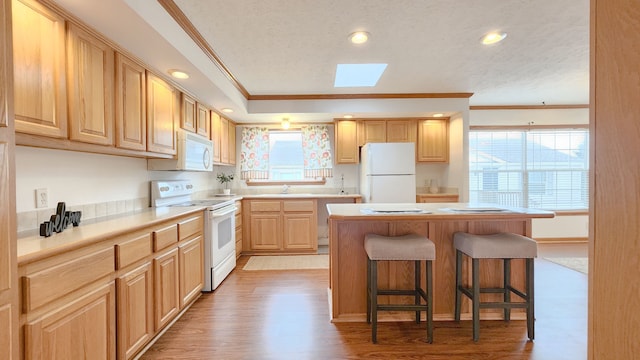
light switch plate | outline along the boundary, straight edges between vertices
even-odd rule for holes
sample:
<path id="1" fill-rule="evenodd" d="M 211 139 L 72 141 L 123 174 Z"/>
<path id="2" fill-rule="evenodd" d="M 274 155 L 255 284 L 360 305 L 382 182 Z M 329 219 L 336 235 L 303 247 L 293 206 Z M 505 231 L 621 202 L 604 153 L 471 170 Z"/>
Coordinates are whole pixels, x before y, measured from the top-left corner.
<path id="1" fill-rule="evenodd" d="M 39 188 L 41 189 L 36 189 L 36 208 L 47 208 L 48 206 L 48 189 L 44 188 Z"/>

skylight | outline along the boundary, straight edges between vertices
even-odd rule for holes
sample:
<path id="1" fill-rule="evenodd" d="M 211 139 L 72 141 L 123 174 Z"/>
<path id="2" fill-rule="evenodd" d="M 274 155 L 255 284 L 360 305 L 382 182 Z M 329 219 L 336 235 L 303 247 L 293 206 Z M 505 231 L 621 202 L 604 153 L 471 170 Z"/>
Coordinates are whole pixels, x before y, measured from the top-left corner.
<path id="1" fill-rule="evenodd" d="M 376 85 L 383 72 L 384 72 L 388 64 L 338 64 L 337 67 L 334 87 L 371 87 Z"/>

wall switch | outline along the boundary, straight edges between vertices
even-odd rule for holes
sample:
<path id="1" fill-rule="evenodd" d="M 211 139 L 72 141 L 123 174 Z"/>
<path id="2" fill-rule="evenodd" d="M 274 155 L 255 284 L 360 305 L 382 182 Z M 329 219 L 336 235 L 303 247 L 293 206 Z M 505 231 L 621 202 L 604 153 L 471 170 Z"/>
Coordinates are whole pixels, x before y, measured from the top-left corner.
<path id="1" fill-rule="evenodd" d="M 47 208 L 48 206 L 48 191 L 45 187 L 40 189 L 36 189 L 36 208 Z"/>

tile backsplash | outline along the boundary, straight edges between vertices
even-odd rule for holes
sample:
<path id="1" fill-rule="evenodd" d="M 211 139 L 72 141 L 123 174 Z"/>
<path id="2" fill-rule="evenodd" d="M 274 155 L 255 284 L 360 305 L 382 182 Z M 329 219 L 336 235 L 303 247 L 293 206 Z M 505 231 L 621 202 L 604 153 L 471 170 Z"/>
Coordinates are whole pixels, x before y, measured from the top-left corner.
<path id="1" fill-rule="evenodd" d="M 66 207 L 68 211 L 81 211 L 82 215 L 81 219 L 86 220 L 125 213 L 131 212 L 149 207 L 149 198 L 140 198 L 125 200 L 121 200 L 98 203 L 70 206 Z M 56 208 L 47 208 L 17 213 L 17 231 L 20 232 L 37 229 L 42 222 L 49 220 L 51 216 L 56 212 Z"/>

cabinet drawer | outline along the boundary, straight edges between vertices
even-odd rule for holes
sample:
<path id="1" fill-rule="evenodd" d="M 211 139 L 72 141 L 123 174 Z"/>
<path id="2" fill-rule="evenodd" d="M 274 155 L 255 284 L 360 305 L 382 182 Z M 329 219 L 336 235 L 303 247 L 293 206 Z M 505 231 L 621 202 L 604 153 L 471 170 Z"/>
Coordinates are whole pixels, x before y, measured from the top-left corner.
<path id="1" fill-rule="evenodd" d="M 170 245 L 176 243 L 178 240 L 178 228 L 177 224 L 158 230 L 153 232 L 154 244 L 154 251 L 158 251 L 165 248 Z"/>
<path id="2" fill-rule="evenodd" d="M 236 214 L 235 217 L 235 222 L 236 228 L 241 227 L 242 225 L 242 215 L 240 214 Z"/>
<path id="3" fill-rule="evenodd" d="M 151 233 L 145 234 L 133 239 L 131 239 L 115 245 L 116 265 L 116 269 L 121 269 L 151 254 Z"/>
<path id="4" fill-rule="evenodd" d="M 315 202 L 312 200 L 297 200 L 293 201 L 284 201 L 284 212 L 311 212 L 315 210 Z"/>
<path id="5" fill-rule="evenodd" d="M 281 202 L 279 201 L 252 201 L 250 204 L 250 211 L 253 212 L 279 212 L 281 208 Z"/>
<path id="6" fill-rule="evenodd" d="M 242 213 L 242 202 L 240 201 L 236 201 L 235 204 L 237 209 L 236 210 L 235 214 L 238 215 Z"/>
<path id="7" fill-rule="evenodd" d="M 28 312 L 103 277 L 108 275 L 114 271 L 114 247 L 108 247 L 108 248 L 91 253 L 29 275 L 23 276 L 24 311 Z"/>
<path id="8" fill-rule="evenodd" d="M 203 215 L 199 215 L 199 216 L 187 219 L 178 223 L 178 229 L 179 237 L 180 241 L 184 240 L 195 234 L 203 232 Z"/>

